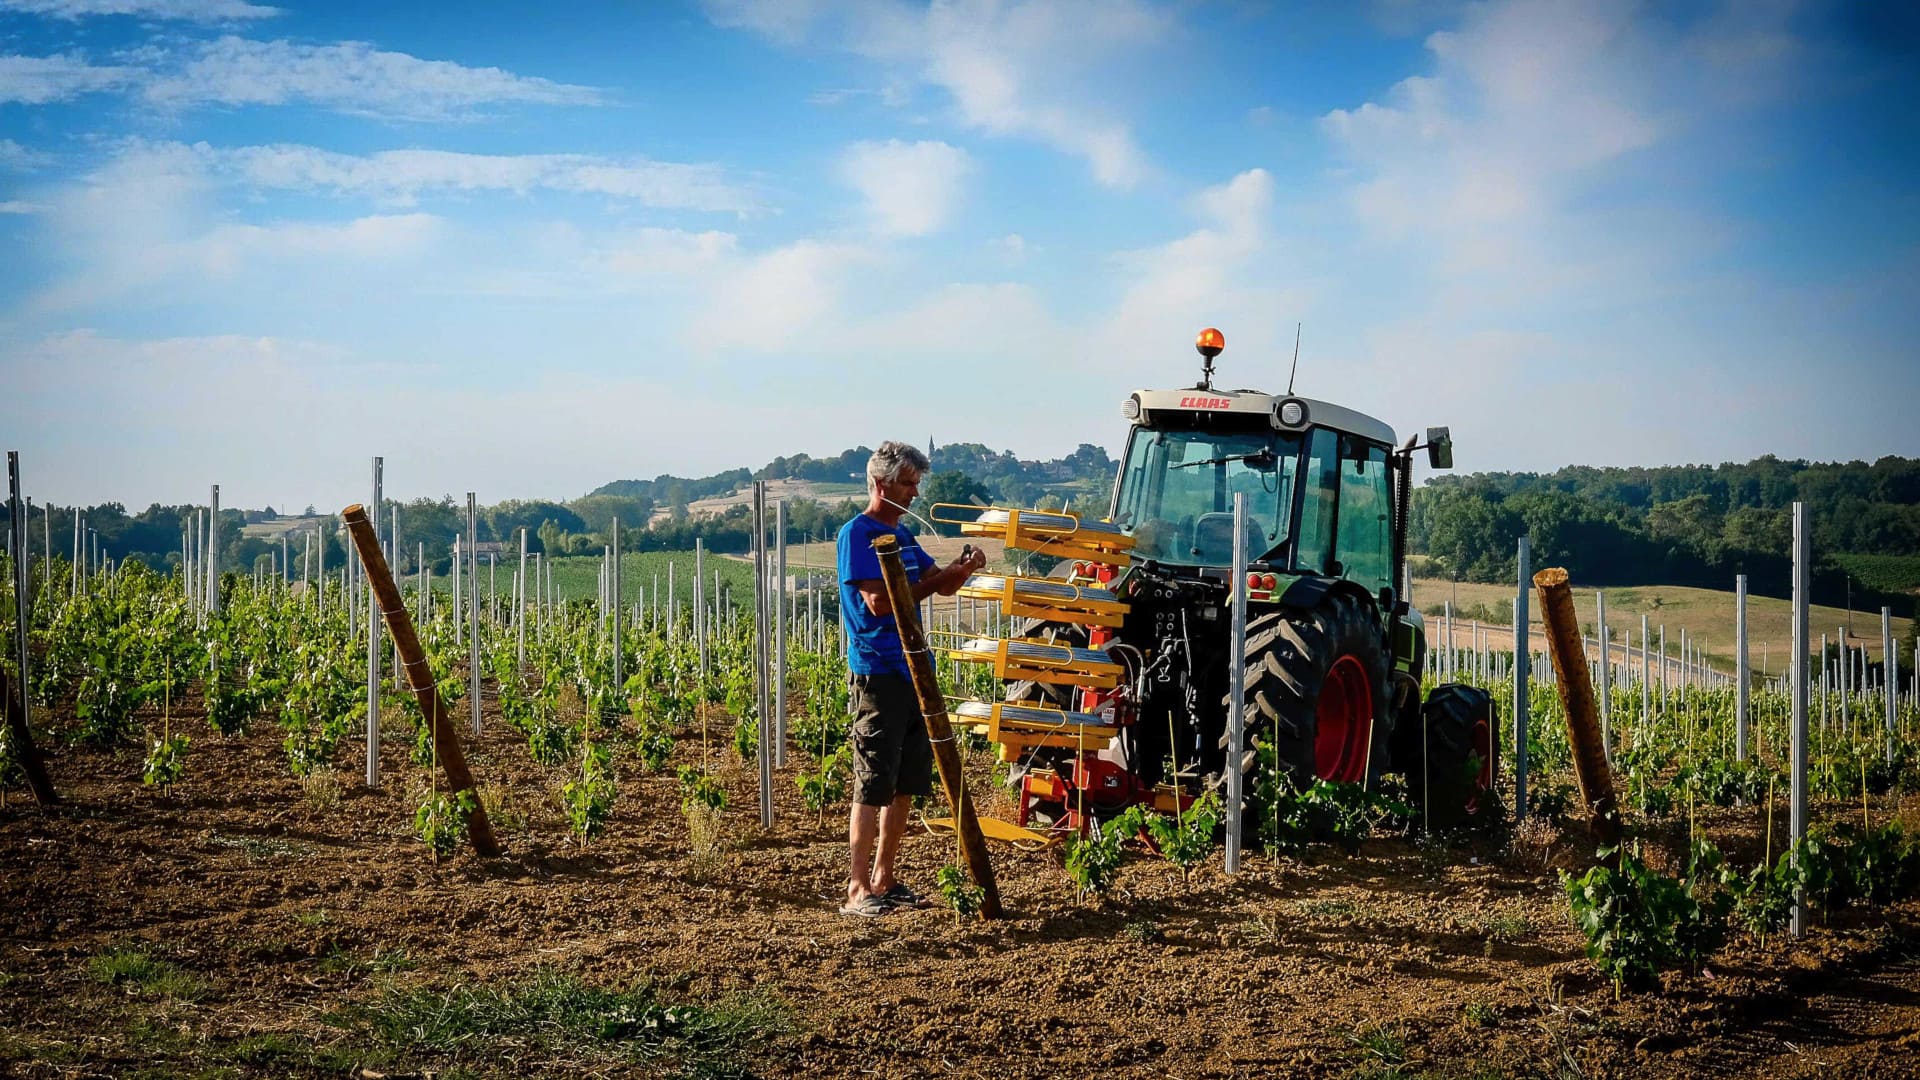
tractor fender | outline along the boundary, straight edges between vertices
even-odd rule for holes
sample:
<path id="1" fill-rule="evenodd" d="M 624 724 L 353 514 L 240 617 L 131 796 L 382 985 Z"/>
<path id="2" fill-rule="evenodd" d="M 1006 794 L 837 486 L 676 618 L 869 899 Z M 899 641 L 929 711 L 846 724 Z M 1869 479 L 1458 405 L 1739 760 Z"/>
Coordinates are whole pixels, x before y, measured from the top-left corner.
<path id="1" fill-rule="evenodd" d="M 1317 608 L 1327 596 L 1336 592 L 1352 596 L 1362 603 L 1378 625 L 1379 621 L 1378 600 L 1363 587 L 1346 579 L 1309 575 L 1296 578 L 1279 594 L 1278 604 L 1307 611 Z"/>

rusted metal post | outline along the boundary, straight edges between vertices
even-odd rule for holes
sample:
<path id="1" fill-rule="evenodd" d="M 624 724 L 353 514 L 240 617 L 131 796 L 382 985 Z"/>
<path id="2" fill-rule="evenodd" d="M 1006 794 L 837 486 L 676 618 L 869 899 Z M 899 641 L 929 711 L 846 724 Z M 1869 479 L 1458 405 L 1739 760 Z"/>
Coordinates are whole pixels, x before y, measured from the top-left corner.
<path id="1" fill-rule="evenodd" d="M 446 714 L 417 634 L 382 554 L 378 538 L 363 506 L 354 503 L 343 510 L 342 518 L 365 565 L 369 584 L 401 657 L 405 686 L 414 692 L 431 731 L 435 752 L 446 772 L 450 789 L 455 793 L 474 792 L 475 786 L 457 735 Z M 476 791 L 468 818 L 469 837 L 477 853 L 490 858 L 502 853 Z"/>
<path id="2" fill-rule="evenodd" d="M 1563 568 L 1549 567 L 1532 576 L 1538 592 L 1557 686 L 1567 720 L 1570 746 L 1578 784 L 1591 816 L 1591 831 L 1596 840 L 1607 847 L 1619 844 L 1620 822 L 1611 775 L 1597 719 L 1595 701 L 1567 573 Z"/>
<path id="3" fill-rule="evenodd" d="M 895 537 L 884 533 L 872 543 L 878 556 L 887 593 L 932 748 L 947 801 L 953 810 L 959 845 L 970 875 L 983 894 L 980 912 L 983 919 L 1000 918 L 1001 908 L 998 890 L 974 808 L 964 782 L 959 755 L 943 695 L 940 690 Z"/>

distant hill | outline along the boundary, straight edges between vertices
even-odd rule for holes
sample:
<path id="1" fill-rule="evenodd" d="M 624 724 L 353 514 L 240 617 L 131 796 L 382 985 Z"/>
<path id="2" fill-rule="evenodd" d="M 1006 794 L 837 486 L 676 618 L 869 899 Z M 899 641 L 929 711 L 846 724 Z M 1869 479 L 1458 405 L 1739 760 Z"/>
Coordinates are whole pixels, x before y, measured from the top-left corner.
<path id="1" fill-rule="evenodd" d="M 1068 456 L 1047 460 L 1018 458 L 1010 451 L 994 451 L 979 442 L 929 446 L 933 474 L 957 471 L 983 487 L 991 501 L 1032 505 L 1051 495 L 1063 502 L 1098 492 L 1103 499 L 1118 464 L 1100 447 L 1084 443 Z M 854 484 L 853 495 L 863 491 L 865 471 L 872 449 L 861 445 L 823 459 L 803 454 L 779 457 L 757 470 L 738 468 L 698 478 L 684 478 L 664 474 L 651 480 L 618 480 L 599 486 L 589 494 L 645 499 L 652 504 L 656 518 L 683 510 L 697 518 L 703 506 L 717 509 L 734 504 L 733 496 L 755 480 L 793 480 L 819 486 L 832 497 L 847 497 L 846 484 Z"/>

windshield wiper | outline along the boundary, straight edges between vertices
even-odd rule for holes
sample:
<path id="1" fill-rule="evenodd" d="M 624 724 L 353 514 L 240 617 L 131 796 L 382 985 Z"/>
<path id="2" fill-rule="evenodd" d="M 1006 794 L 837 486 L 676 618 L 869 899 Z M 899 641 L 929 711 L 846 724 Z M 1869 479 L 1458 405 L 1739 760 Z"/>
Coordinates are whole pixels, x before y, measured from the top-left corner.
<path id="1" fill-rule="evenodd" d="M 1173 464 L 1169 467 L 1175 469 L 1194 467 L 1213 464 L 1223 464 L 1235 461 L 1245 461 L 1257 468 L 1270 470 L 1275 466 L 1277 459 L 1270 448 L 1263 448 L 1243 454 L 1231 455 L 1218 458 Z"/>

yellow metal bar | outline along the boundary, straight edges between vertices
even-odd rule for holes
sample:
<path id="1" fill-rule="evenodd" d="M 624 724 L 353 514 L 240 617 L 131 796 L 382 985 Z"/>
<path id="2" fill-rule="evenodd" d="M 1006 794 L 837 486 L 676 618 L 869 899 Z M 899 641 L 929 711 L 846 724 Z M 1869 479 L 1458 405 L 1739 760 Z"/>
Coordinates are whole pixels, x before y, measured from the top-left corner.
<path id="1" fill-rule="evenodd" d="M 997 678 L 1004 680 L 1028 680 L 1054 685 L 1071 685 L 1102 689 L 1117 687 L 1124 671 L 1117 662 L 1076 658 L 1071 648 L 1025 639 L 974 639 L 995 641 L 993 651 L 960 648 L 947 650 L 949 657 L 963 662 L 992 664 Z M 1029 656 L 1009 656 L 1009 647 L 1016 644 L 1028 647 Z"/>
<path id="2" fill-rule="evenodd" d="M 1003 820 L 982 816 L 977 819 L 982 835 L 989 839 L 1012 843 L 1020 847 L 1033 850 L 1041 849 L 1055 842 L 1057 837 L 1032 830 Z M 952 818 L 932 818 L 925 821 L 928 828 L 946 831 L 953 830 Z"/>
<path id="3" fill-rule="evenodd" d="M 997 602 L 1003 615 L 1011 617 L 1032 617 L 1109 628 L 1120 628 L 1130 607 L 1127 603 L 1090 594 L 1087 588 L 1062 579 L 1025 577 L 1009 574 L 1005 575 L 977 575 L 962 586 L 958 595 Z M 1035 586 L 1074 590 L 1071 597 L 1045 596 Z M 998 578 L 998 585 L 980 584 L 982 577 Z"/>
<path id="4" fill-rule="evenodd" d="M 1043 552 L 1122 567 L 1130 562 L 1129 552 L 1134 546 L 1133 538 L 1117 531 L 1083 529 L 1081 516 L 1066 510 L 1053 511 L 1023 510 L 1019 508 L 979 507 L 966 504 L 935 504 L 929 511 L 929 521 L 959 526 L 963 535 L 999 538 L 1010 548 Z M 981 516 L 990 511 L 1005 512 L 1006 521 L 981 521 Z M 1069 524 L 1059 524 L 1046 518 L 1065 518 Z"/>

